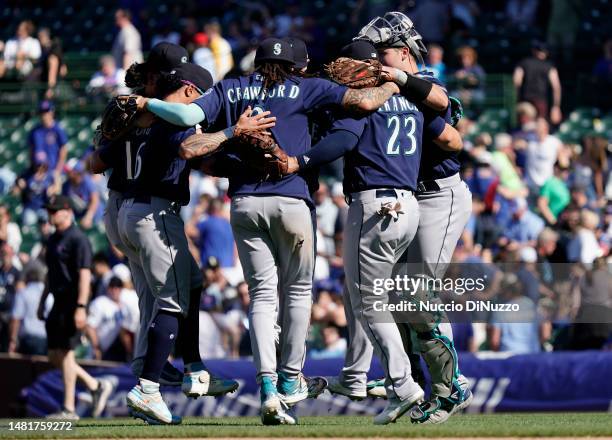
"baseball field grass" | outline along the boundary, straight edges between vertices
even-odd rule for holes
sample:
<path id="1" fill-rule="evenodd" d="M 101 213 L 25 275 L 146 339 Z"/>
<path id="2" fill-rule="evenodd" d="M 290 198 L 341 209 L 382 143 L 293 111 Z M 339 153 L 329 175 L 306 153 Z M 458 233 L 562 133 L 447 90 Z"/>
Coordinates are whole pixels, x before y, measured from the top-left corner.
<path id="1" fill-rule="evenodd" d="M 59 432 L 37 431 L 22 432 L 9 429 L 11 420 L 4 419 L 0 421 L 0 438 L 28 439 L 51 438 L 139 438 L 143 439 L 166 438 L 193 438 L 197 437 L 216 438 L 353 438 L 376 437 L 415 438 L 455 438 L 488 437 L 503 438 L 536 437 L 578 438 L 583 437 L 612 437 L 612 413 L 545 413 L 533 414 L 513 413 L 509 414 L 482 414 L 456 415 L 445 424 L 430 426 L 412 425 L 407 417 L 387 426 L 374 426 L 370 416 L 341 416 L 301 417 L 298 426 L 261 426 L 259 419 L 251 417 L 217 418 L 187 417 L 180 426 L 149 426 L 138 420 L 120 418 L 110 419 L 83 419 L 75 424 L 72 430 Z"/>

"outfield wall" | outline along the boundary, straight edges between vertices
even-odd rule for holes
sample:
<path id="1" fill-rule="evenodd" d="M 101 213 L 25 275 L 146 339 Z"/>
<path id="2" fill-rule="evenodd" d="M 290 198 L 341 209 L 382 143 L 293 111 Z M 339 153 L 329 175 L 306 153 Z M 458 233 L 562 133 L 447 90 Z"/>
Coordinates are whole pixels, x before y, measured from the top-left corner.
<path id="1" fill-rule="evenodd" d="M 504 356 L 481 353 L 478 357 L 468 354 L 462 355 L 460 366 L 463 373 L 470 379 L 475 398 L 467 412 L 603 411 L 612 411 L 612 352 L 585 351 L 528 355 Z M 241 384 L 238 392 L 222 398 L 187 399 L 177 388 L 167 388 L 161 390 L 173 412 L 185 416 L 241 416 L 258 414 L 259 403 L 254 366 L 250 360 L 212 360 L 206 363 L 212 372 L 237 379 Z M 28 416 L 41 416 L 59 409 L 62 398 L 61 378 L 57 370 L 41 374 L 32 385 L 23 390 Z M 324 393 L 316 400 L 307 401 L 299 404 L 298 415 L 371 414 L 377 414 L 385 405 L 384 400 L 353 402 L 345 398 Z M 117 386 L 110 399 L 104 417 L 126 416 L 125 396 L 135 381 L 127 366 L 114 367 L 100 367 L 88 369 L 96 376 L 106 376 Z M 336 375 L 342 367 L 342 359 L 308 360 L 304 368 L 305 375 Z M 76 411 L 87 416 L 91 397 L 79 388 Z M 370 374 L 372 378 L 380 376 L 382 371 L 378 363 L 374 361 Z"/>

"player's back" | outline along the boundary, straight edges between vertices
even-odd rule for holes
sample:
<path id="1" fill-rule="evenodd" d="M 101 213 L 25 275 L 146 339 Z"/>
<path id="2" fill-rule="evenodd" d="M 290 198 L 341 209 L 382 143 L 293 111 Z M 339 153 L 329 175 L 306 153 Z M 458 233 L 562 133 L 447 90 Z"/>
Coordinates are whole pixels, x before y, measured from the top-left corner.
<path id="1" fill-rule="evenodd" d="M 315 78 L 303 78 L 291 76 L 282 83 L 277 84 L 268 90 L 264 89 L 262 76 L 256 73 L 251 75 L 222 81 L 195 102 L 203 109 L 208 123 L 207 132 L 214 132 L 229 126 L 235 125 L 240 115 L 250 106 L 255 114 L 268 110 L 277 118 L 276 125 L 270 130 L 278 143 L 289 155 L 304 154 L 311 146 L 311 139 L 308 126 L 308 113 L 326 105 L 340 104 L 347 88 L 326 80 Z M 283 195 L 305 199 L 311 201 L 307 182 L 301 175 L 290 175 L 278 181 L 268 181 L 262 182 L 260 176 L 245 167 L 230 177 L 230 195 L 243 194 L 256 194 Z"/>
<path id="2" fill-rule="evenodd" d="M 356 128 L 351 130 L 360 137 L 357 146 L 345 156 L 344 185 L 344 192 L 348 193 L 376 188 L 401 188 L 415 191 L 422 149 L 421 139 L 423 131 L 424 117 L 418 107 L 402 96 L 396 94 L 374 113 L 357 120 L 345 120 Z"/>

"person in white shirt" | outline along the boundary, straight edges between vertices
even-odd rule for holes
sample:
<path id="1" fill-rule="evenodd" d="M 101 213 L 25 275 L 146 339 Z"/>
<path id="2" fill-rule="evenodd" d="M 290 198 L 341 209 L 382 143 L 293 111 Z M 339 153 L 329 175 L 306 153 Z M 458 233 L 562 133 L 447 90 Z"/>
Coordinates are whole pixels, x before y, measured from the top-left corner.
<path id="1" fill-rule="evenodd" d="M 206 33 L 202 32 L 195 34 L 193 40 L 196 47 L 192 57 L 193 59 L 193 63 L 198 65 L 204 68 L 209 71 L 213 79 L 216 78 L 216 68 L 215 59 L 213 54 L 209 47 L 209 39 Z"/>
<path id="2" fill-rule="evenodd" d="M 91 342 L 96 359 L 123 361 L 127 360 L 133 351 L 133 344 L 134 336 L 138 321 L 138 316 L 135 316 L 133 308 L 139 305 L 125 296 L 130 294 L 130 290 L 124 290 L 122 280 L 114 276 L 109 283 L 106 295 L 95 298 L 90 305 L 86 332 Z"/>
<path id="3" fill-rule="evenodd" d="M 17 291 L 11 315 L 10 330 L 9 354 L 18 353 L 29 355 L 46 355 L 47 351 L 47 339 L 44 321 L 39 320 L 37 316 L 37 311 L 44 288 L 44 269 L 41 265 L 33 264 L 25 270 L 25 278 L 26 286 L 22 289 Z M 49 311 L 53 302 L 53 297 L 48 295 L 45 305 L 45 310 Z"/>
<path id="4" fill-rule="evenodd" d="M 553 176 L 554 170 L 554 165 L 557 160 L 562 143 L 557 137 L 549 134 L 549 125 L 545 118 L 538 118 L 536 125 L 536 131 L 537 139 L 527 142 L 526 155 L 526 172 L 529 184 L 535 191 L 539 190 L 546 180 Z"/>
<path id="5" fill-rule="evenodd" d="M 100 58 L 99 63 L 101 69 L 94 73 L 87 86 L 87 92 L 92 95 L 102 96 L 106 99 L 109 97 L 121 94 L 129 93 L 129 89 L 126 88 L 125 83 L 125 72 L 122 68 L 117 68 L 113 57 L 109 55 L 105 55 Z"/>
<path id="6" fill-rule="evenodd" d="M 143 60 L 142 45 L 140 33 L 134 26 L 131 21 L 131 15 L 129 11 L 122 9 L 118 9 L 115 14 L 115 23 L 120 30 L 113 43 L 112 52 L 117 67 L 127 70 L 133 62 L 141 63 Z"/>
<path id="7" fill-rule="evenodd" d="M 567 257 L 570 262 L 579 262 L 586 265 L 591 265 L 596 258 L 603 256 L 603 251 L 600 246 L 595 232 L 599 224 L 599 218 L 598 214 L 587 209 L 582 209 L 580 213 L 580 222 L 573 239 L 569 243 L 567 247 Z"/>
<path id="8" fill-rule="evenodd" d="M 14 70 L 19 77 L 25 77 L 31 73 L 34 67 L 35 62 L 41 57 L 41 47 L 39 41 L 31 35 L 34 33 L 34 26 L 31 21 L 27 20 L 21 22 L 18 27 L 16 33 L 16 37 L 8 40 L 5 45 L 4 52 L 4 70 L 9 71 Z"/>

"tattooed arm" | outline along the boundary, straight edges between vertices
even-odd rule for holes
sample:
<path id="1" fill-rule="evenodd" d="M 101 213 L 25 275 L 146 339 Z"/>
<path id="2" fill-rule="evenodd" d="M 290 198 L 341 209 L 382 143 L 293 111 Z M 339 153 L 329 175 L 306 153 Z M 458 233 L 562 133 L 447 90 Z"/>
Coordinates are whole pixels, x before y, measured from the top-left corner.
<path id="1" fill-rule="evenodd" d="M 187 160 L 210 155 L 217 151 L 222 143 L 226 140 L 234 136 L 238 135 L 243 131 L 261 131 L 275 126 L 276 117 L 268 117 L 270 111 L 263 112 L 254 116 L 250 116 L 251 112 L 251 107 L 249 106 L 240 117 L 236 125 L 215 133 L 205 133 L 197 132 L 186 139 L 181 144 L 179 150 L 179 156 L 183 159 Z"/>
<path id="2" fill-rule="evenodd" d="M 387 82 L 378 87 L 359 89 L 348 89 L 345 94 L 342 101 L 342 107 L 347 110 L 358 114 L 362 114 L 374 111 L 380 107 L 394 94 L 400 92 L 398 87 L 395 83 Z"/>

